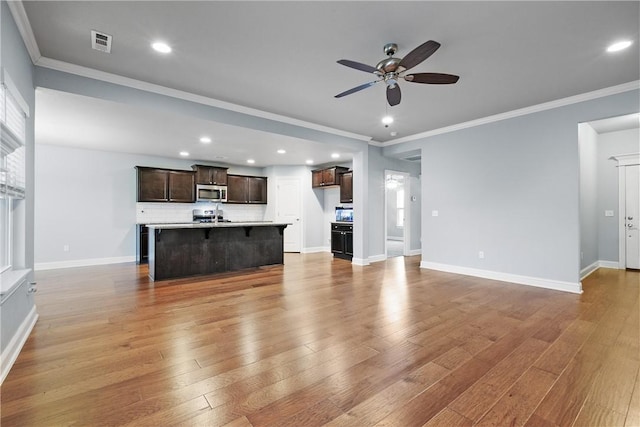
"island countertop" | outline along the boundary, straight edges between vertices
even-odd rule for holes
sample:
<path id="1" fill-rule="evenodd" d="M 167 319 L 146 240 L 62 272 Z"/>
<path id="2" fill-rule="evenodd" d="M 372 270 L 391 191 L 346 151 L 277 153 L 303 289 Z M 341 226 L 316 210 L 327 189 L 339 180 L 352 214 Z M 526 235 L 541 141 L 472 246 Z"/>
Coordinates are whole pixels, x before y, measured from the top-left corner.
<path id="1" fill-rule="evenodd" d="M 220 222 L 216 223 L 212 222 L 208 223 L 168 223 L 146 224 L 146 227 L 153 229 L 189 229 L 212 228 L 223 228 L 246 227 L 283 226 L 292 225 L 290 223 L 263 221 L 249 221 L 247 222 Z"/>

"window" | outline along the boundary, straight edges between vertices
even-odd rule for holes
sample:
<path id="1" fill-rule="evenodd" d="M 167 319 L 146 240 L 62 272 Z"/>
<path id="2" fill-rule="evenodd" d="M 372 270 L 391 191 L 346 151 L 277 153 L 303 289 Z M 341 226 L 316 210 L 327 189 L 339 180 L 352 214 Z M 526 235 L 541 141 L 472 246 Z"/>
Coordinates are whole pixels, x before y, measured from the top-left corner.
<path id="1" fill-rule="evenodd" d="M 0 273 L 12 267 L 12 262 L 11 249 L 12 247 L 12 217 L 11 213 L 12 205 L 12 200 L 8 198 L 0 198 Z"/>
<path id="2" fill-rule="evenodd" d="M 28 105 L 21 96 L 6 71 L 2 70 L 0 86 L 0 272 L 11 269 L 13 260 L 13 238 L 14 210 L 17 200 L 25 198 L 25 153 L 26 131 L 26 119 L 29 113 Z"/>
<path id="3" fill-rule="evenodd" d="M 397 207 L 396 225 L 398 227 L 404 227 L 404 189 L 399 188 L 396 192 L 396 209 Z"/>

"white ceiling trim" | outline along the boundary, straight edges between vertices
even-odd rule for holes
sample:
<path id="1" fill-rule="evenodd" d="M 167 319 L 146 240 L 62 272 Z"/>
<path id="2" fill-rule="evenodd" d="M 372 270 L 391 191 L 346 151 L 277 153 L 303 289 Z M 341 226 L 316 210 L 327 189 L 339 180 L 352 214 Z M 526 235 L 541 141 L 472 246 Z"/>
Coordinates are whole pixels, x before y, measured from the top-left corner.
<path id="1" fill-rule="evenodd" d="M 51 69 L 106 82 L 117 84 L 123 86 L 197 103 L 262 118 L 289 124 L 336 135 L 368 142 L 371 137 L 324 126 L 317 124 L 238 105 L 195 94 L 150 83 L 73 64 L 45 57 L 41 57 L 36 65 Z"/>
<path id="2" fill-rule="evenodd" d="M 22 1 L 7 1 L 10 11 L 26 46 L 29 54 L 33 63 L 36 64 L 42 56 L 36 41 L 34 34 L 23 5 Z"/>
<path id="3" fill-rule="evenodd" d="M 578 103 L 603 97 L 634 90 L 640 89 L 640 80 L 636 80 L 631 82 L 565 98 L 560 99 L 520 109 L 494 115 L 424 132 L 393 140 L 386 142 L 381 146 L 389 146 L 403 143 L 464 129 L 508 119 Z"/>

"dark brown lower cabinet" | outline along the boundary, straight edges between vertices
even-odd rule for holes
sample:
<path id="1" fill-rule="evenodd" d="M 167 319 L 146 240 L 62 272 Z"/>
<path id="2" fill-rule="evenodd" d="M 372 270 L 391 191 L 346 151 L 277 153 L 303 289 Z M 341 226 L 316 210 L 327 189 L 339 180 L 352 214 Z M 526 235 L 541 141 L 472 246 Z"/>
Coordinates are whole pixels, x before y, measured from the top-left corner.
<path id="1" fill-rule="evenodd" d="M 331 223 L 331 250 L 335 258 L 336 257 L 351 260 L 353 256 L 353 225 L 351 224 Z"/>
<path id="2" fill-rule="evenodd" d="M 282 224 L 274 225 L 197 228 L 151 228 L 149 236 L 149 275 L 152 280 L 157 280 L 211 274 L 284 263 L 283 247 L 283 231 L 286 225 Z"/>
<path id="3" fill-rule="evenodd" d="M 143 224 L 136 224 L 137 231 L 136 236 L 136 264 L 146 264 L 148 261 L 148 237 L 149 231 L 147 227 Z"/>

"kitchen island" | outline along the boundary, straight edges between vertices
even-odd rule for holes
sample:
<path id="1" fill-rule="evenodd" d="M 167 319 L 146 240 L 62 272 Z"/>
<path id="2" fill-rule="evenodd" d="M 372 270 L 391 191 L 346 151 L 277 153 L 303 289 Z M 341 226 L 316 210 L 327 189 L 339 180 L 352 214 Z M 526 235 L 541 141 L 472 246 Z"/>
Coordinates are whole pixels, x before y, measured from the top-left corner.
<path id="1" fill-rule="evenodd" d="M 283 232 L 288 224 L 269 222 L 220 222 L 218 223 L 155 224 L 149 224 L 148 251 L 149 276 L 153 280 L 159 280 L 234 271 L 268 265 L 283 264 Z"/>

